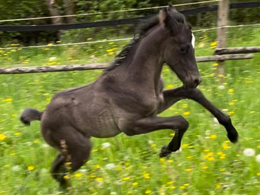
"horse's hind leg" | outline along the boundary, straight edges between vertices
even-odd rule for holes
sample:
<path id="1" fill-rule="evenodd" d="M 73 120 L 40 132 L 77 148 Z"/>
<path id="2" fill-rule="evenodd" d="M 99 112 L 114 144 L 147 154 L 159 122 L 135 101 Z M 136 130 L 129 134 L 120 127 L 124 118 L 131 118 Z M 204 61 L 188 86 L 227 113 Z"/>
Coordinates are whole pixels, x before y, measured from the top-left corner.
<path id="1" fill-rule="evenodd" d="M 69 171 L 73 172 L 77 170 L 89 159 L 90 155 L 91 147 L 91 143 L 90 138 L 83 135 L 82 133 L 71 127 L 67 127 L 60 130 L 54 130 L 56 131 L 48 130 L 43 132 L 44 137 L 49 144 L 59 150 L 60 154 L 56 158 L 52 164 L 51 173 L 54 179 L 59 182 L 61 190 L 70 187 L 70 182 L 68 177 L 66 177 Z"/>
<path id="2" fill-rule="evenodd" d="M 50 171 L 52 176 L 60 185 L 60 189 L 66 189 L 66 188 L 71 186 L 70 179 L 68 178 L 66 178 L 67 172 L 67 170 L 64 163 L 66 162 L 66 161 L 65 157 L 60 154 L 58 154 L 55 160 L 54 160 L 52 164 L 51 171 Z"/>

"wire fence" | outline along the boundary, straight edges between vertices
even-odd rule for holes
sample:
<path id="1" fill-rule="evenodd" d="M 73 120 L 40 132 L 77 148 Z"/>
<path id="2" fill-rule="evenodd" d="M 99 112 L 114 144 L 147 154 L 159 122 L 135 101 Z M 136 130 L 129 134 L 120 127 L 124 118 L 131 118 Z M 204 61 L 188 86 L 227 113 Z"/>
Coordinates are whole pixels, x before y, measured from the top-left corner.
<path id="1" fill-rule="evenodd" d="M 101 43 L 116 42 L 128 41 L 134 39 L 131 37 L 125 37 L 127 38 L 111 39 L 106 40 L 108 39 L 94 41 L 90 41 L 73 43 L 54 44 L 43 45 L 33 46 L 15 47 L 4 47 L 0 48 L 0 50 L 7 50 L 20 49 L 24 49 L 41 48 L 60 47 L 65 46 L 84 45 L 88 45 Z M 202 32 L 213 31 L 222 28 L 235 28 L 252 27 L 256 27 L 260 26 L 260 23 L 254 23 L 256 24 L 238 25 L 229 25 L 221 27 L 215 27 L 204 29 L 193 30 L 193 33 Z"/>
<path id="2" fill-rule="evenodd" d="M 167 7 L 168 6 L 156 6 L 152 7 L 142 8 L 131 9 L 119 10 L 107 12 L 100 12 L 86 13 L 80 14 L 66 15 L 54 16 L 40 17 L 24 18 L 12 19 L 0 20 L 0 22 L 8 22 L 21 21 L 38 20 L 48 19 L 57 18 L 77 17 L 82 16 L 98 15 L 105 14 L 121 13 L 139 11 L 150 10 L 155 9 L 159 9 Z M 218 0 L 207 0 L 209 1 L 204 1 L 189 3 L 177 4 L 173 6 L 176 7 L 192 5 L 197 5 L 211 3 L 220 1 Z"/>

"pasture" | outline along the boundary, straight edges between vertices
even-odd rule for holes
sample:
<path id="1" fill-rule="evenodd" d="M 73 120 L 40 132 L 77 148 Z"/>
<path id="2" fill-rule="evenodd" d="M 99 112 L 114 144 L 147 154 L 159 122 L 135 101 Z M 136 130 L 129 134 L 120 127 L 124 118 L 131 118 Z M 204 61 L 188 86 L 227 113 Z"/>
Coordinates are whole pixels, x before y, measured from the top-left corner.
<path id="1" fill-rule="evenodd" d="M 209 99 L 219 108 L 230 115 L 240 135 L 239 141 L 235 146 L 227 140 L 225 129 L 215 121 L 211 114 L 194 102 L 187 100 L 179 102 L 161 115 L 168 116 L 182 114 L 190 123 L 190 127 L 184 136 L 181 152 L 173 153 L 168 159 L 159 159 L 159 152 L 162 146 L 168 143 L 173 135 L 172 130 L 160 131 L 144 135 L 129 137 L 122 134 L 114 138 L 104 139 L 98 139 L 92 138 L 93 146 L 91 158 L 80 170 L 68 176 L 72 179 L 73 188 L 70 190 L 70 194 L 115 195 L 130 194 L 137 195 L 141 194 L 164 195 L 180 194 L 184 195 L 217 194 L 259 194 L 260 188 L 260 156 L 256 156 L 260 153 L 260 55 L 256 54 L 252 60 L 232 61 L 226 62 L 226 75 L 221 75 L 224 79 L 224 85 L 220 85 L 215 73 L 218 63 L 202 63 L 198 64 L 203 81 L 199 87 Z M 57 190 L 58 185 L 51 177 L 49 170 L 51 163 L 56 155 L 56 151 L 46 145 L 41 136 L 39 122 L 33 122 L 30 127 L 23 126 L 19 120 L 19 115 L 25 107 L 31 107 L 43 110 L 51 99 L 52 95 L 59 91 L 93 82 L 103 72 L 98 70 L 92 71 L 53 73 L 14 75 L 0 75 L 0 194 L 14 195 L 19 194 L 34 195 L 59 194 Z M 106 45 L 86 46 L 82 50 L 77 47 L 22 50 L 0 50 L 0 62 L 2 66 L 21 66 L 67 64 L 87 62 L 111 62 L 114 56 L 126 42 L 121 43 L 110 43 Z M 229 31 L 228 40 L 228 46 L 255 46 L 260 45 L 260 27 L 250 29 L 234 29 Z M 202 33 L 196 36 L 196 56 L 212 55 L 215 44 L 213 36 Z M 165 88 L 172 88 L 182 85 L 166 66 L 163 71 L 163 77 L 165 81 Z M 247 147 L 254 150 L 245 150 Z"/>

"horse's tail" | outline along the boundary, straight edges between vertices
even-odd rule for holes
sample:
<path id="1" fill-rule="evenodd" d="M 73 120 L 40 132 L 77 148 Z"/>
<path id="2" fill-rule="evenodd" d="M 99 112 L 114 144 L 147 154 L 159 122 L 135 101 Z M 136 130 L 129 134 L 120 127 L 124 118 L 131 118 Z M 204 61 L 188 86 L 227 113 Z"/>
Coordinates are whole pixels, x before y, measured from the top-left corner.
<path id="1" fill-rule="evenodd" d="M 32 121 L 39 120 L 40 122 L 43 112 L 38 111 L 37 109 L 27 108 L 22 112 L 22 113 L 20 117 L 20 121 L 24 124 L 26 125 L 30 125 L 30 122 Z"/>

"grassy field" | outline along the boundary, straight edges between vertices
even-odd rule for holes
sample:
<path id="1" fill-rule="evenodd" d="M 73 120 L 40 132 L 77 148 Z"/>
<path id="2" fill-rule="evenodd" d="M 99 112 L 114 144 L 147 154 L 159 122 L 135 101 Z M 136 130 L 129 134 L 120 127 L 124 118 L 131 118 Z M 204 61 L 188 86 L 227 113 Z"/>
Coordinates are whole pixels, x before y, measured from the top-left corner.
<path id="1" fill-rule="evenodd" d="M 240 134 L 239 144 L 234 145 L 229 142 L 224 128 L 214 121 L 213 117 L 209 113 L 196 103 L 188 100 L 181 101 L 162 114 L 168 116 L 182 114 L 190 123 L 190 127 L 184 137 L 181 151 L 173 154 L 167 159 L 160 159 L 158 155 L 162 146 L 168 144 L 173 134 L 171 130 L 157 132 L 133 137 L 128 137 L 122 134 L 114 138 L 104 139 L 91 139 L 94 145 L 91 158 L 80 170 L 70 176 L 74 185 L 70 192 L 72 194 L 121 195 L 129 194 L 136 195 L 148 194 L 157 195 L 183 195 L 248 194 L 253 195 L 260 194 L 260 155 L 260 124 L 260 55 L 256 54 L 253 60 L 235 61 L 226 62 L 226 74 L 223 86 L 219 86 L 218 78 L 214 74 L 218 64 L 212 63 L 200 63 L 199 67 L 203 80 L 200 88 L 213 103 L 231 116 L 234 124 Z M 43 110 L 50 100 L 53 94 L 61 90 L 91 83 L 100 75 L 102 71 L 92 71 L 19 75 L 0 75 L 0 194 L 14 195 L 18 194 L 33 195 L 60 194 L 57 191 L 57 183 L 50 177 L 49 168 L 57 152 L 46 145 L 40 134 L 39 122 L 35 122 L 29 127 L 24 127 L 19 121 L 19 115 L 25 107 L 31 107 Z M 0 65 L 10 67 L 21 66 L 71 64 L 103 61 L 107 62 L 111 61 L 114 55 L 124 43 L 111 43 L 104 45 L 92 46 L 79 49 L 74 47 L 64 48 L 31 49 L 0 51 Z M 254 30 L 232 32 L 229 36 L 229 46 L 249 46 L 260 45 L 259 28 Z M 197 37 L 197 56 L 212 54 L 214 45 L 211 37 L 200 34 Z M 165 68 L 162 75 L 165 80 L 165 88 L 178 87 L 180 83 L 169 69 Z"/>

